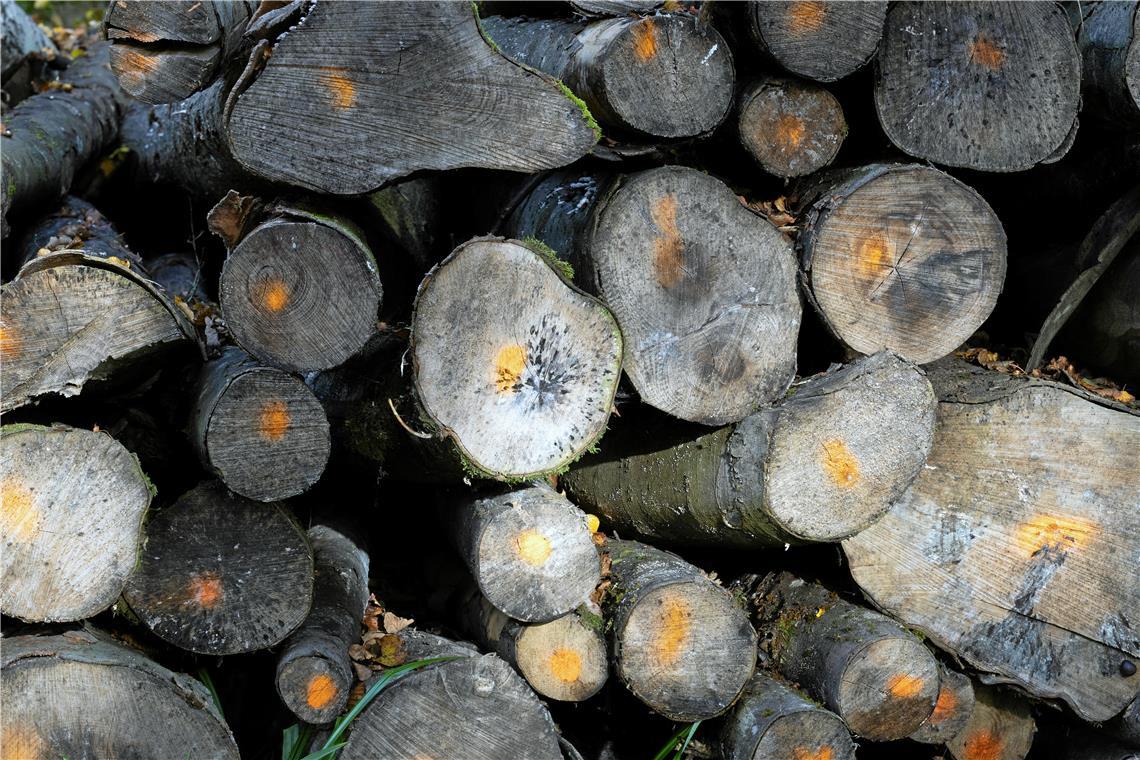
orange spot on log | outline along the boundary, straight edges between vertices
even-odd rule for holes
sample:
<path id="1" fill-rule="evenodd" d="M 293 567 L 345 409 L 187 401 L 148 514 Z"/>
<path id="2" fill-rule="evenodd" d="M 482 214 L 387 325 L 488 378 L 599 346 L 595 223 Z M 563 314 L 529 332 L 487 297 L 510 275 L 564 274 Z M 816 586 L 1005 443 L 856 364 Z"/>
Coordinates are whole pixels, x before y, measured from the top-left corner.
<path id="1" fill-rule="evenodd" d="M 659 620 L 659 630 L 654 638 L 653 649 L 661 666 L 670 667 L 675 664 L 680 657 L 690 637 L 691 625 L 691 610 L 687 601 L 679 597 L 669 597 L 664 601 Z"/>
<path id="2" fill-rule="evenodd" d="M 900 674 L 891 678 L 887 686 L 888 690 L 893 697 L 900 698 L 911 698 L 920 694 L 925 685 L 924 680 L 920 678 L 907 674 Z"/>
<path id="3" fill-rule="evenodd" d="M 564 648 L 558 648 L 550 655 L 549 664 L 552 673 L 561 681 L 569 683 L 579 680 L 581 671 L 581 660 L 579 654 L 573 650 Z"/>
<path id="4" fill-rule="evenodd" d="M 345 110 L 354 106 L 357 100 L 356 85 L 348 75 L 349 70 L 342 67 L 321 67 L 319 76 L 322 84 L 328 89 L 333 107 L 339 110 Z"/>
<path id="5" fill-rule="evenodd" d="M 1000 760 L 1004 747 L 1004 740 L 999 736 L 988 730 L 983 729 L 967 737 L 964 743 L 965 760 Z"/>
<path id="6" fill-rule="evenodd" d="M 952 689 L 945 685 L 940 691 L 936 702 L 934 710 L 927 721 L 932 724 L 940 724 L 953 716 L 958 708 L 957 696 Z"/>
<path id="7" fill-rule="evenodd" d="M 16 328 L 9 326 L 0 324 L 0 360 L 11 360 L 16 358 L 20 353 L 22 346 L 22 341 Z"/>
<path id="8" fill-rule="evenodd" d="M 535 567 L 540 567 L 546 563 L 552 552 L 551 542 L 548 538 L 536 530 L 531 529 L 519 533 L 515 539 L 517 553 L 523 561 Z"/>
<path id="9" fill-rule="evenodd" d="M 881 233 L 859 240 L 856 258 L 856 266 L 859 273 L 868 279 L 874 279 L 880 276 L 884 270 L 892 267 L 893 263 L 890 246 L 888 242 Z"/>
<path id="10" fill-rule="evenodd" d="M 221 578 L 218 573 L 211 571 L 194 576 L 189 583 L 187 596 L 189 601 L 198 607 L 204 609 L 213 609 L 222 601 L 224 594 Z"/>
<path id="11" fill-rule="evenodd" d="M 280 400 L 272 400 L 263 404 L 259 416 L 259 432 L 262 438 L 271 442 L 277 442 L 283 438 L 291 425 L 291 416 L 285 403 Z"/>
<path id="12" fill-rule="evenodd" d="M 795 150 L 799 148 L 806 134 L 806 126 L 802 119 L 790 114 L 784 114 L 778 118 L 775 129 L 777 140 L 785 150 Z"/>
<path id="13" fill-rule="evenodd" d="M 1081 518 L 1059 515 L 1038 515 L 1018 527 L 1015 536 L 1015 543 L 1030 556 L 1047 549 L 1053 551 L 1068 551 L 1076 548 L 1089 539 L 1097 532 L 1097 526 L 1094 522 Z"/>
<path id="14" fill-rule="evenodd" d="M 514 390 L 525 368 L 527 355 L 525 347 L 518 344 L 512 344 L 502 347 L 497 353 L 494 366 L 495 384 L 498 393 L 504 393 Z"/>
<path id="15" fill-rule="evenodd" d="M 657 281 L 663 287 L 670 288 L 679 282 L 684 272 L 683 261 L 684 243 L 676 221 L 677 203 L 675 194 L 667 194 L 652 205 L 651 216 L 661 234 L 654 241 L 654 268 Z"/>
<path id="16" fill-rule="evenodd" d="M 0 734 L 0 759 L 5 760 L 34 760 L 46 756 L 44 742 L 32 726 L 12 725 L 5 723 Z"/>
<path id="17" fill-rule="evenodd" d="M 35 539 L 39 532 L 40 514 L 36 507 L 33 493 L 15 477 L 9 477 L 0 482 L 0 535 L 7 541 L 23 543 Z"/>
<path id="18" fill-rule="evenodd" d="M 1003 65 L 1007 54 L 995 43 L 983 34 L 979 34 L 969 45 L 970 60 L 974 63 L 984 66 L 989 69 L 995 71 L 999 70 Z"/>
<path id="19" fill-rule="evenodd" d="M 799 747 L 793 748 L 793 760 L 834 760 L 833 748 L 825 746 L 820 746 L 814 749 Z"/>
<path id="20" fill-rule="evenodd" d="M 842 440 L 836 438 L 823 441 L 821 445 L 822 449 L 821 464 L 836 486 L 846 489 L 852 488 L 859 482 L 860 476 L 859 462 Z"/>
<path id="21" fill-rule="evenodd" d="M 275 277 L 263 281 L 256 287 L 254 296 L 264 308 L 273 313 L 281 312 L 288 304 L 290 300 L 290 293 L 284 281 Z"/>
<path id="22" fill-rule="evenodd" d="M 324 673 L 318 673 L 309 680 L 306 691 L 306 702 L 313 709 L 320 710 L 327 706 L 334 700 L 338 693 L 337 686 L 330 676 Z"/>
<path id="23" fill-rule="evenodd" d="M 822 25 L 827 13 L 825 4 L 820 0 L 807 0 L 799 2 L 794 2 L 789 9 L 790 21 L 790 28 L 793 33 L 802 34 L 817 31 Z"/>
<path id="24" fill-rule="evenodd" d="M 638 61 L 646 62 L 654 58 L 657 53 L 657 34 L 655 24 L 651 18 L 646 18 L 633 25 L 632 34 L 634 54 Z"/>

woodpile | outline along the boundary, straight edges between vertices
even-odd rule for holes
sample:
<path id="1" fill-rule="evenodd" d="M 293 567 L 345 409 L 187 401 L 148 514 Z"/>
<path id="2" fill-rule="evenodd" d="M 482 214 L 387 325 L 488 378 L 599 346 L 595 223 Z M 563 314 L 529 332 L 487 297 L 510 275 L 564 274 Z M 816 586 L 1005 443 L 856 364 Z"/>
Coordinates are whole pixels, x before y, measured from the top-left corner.
<path id="1" fill-rule="evenodd" d="M 0 757 L 8 758 L 394 758 L 655 760 L 1124 760 L 1140 752 L 1140 12 L 1137 0 L 1074 3 L 595 0 L 462 3 L 200 0 L 27 3 L 2 0 L 0 348 Z"/>

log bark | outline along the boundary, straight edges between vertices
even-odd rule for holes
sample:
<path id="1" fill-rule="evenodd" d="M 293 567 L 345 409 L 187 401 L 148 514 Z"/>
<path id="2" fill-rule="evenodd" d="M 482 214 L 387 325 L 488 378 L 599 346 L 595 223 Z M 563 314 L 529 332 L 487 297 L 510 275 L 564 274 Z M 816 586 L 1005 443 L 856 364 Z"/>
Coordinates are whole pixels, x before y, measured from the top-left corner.
<path id="1" fill-rule="evenodd" d="M 142 624 L 162 639 L 178 647 L 203 654 L 224 655 L 254 651 L 277 645 L 302 623 L 309 613 L 313 592 L 313 555 L 305 534 L 282 504 L 262 504 L 231 495 L 218 483 L 207 481 L 181 496 L 174 504 L 157 513 L 145 526 L 146 543 L 137 568 L 127 583 L 123 598 Z"/>
<path id="2" fill-rule="evenodd" d="M 1039 698 L 1064 700 L 1085 720 L 1104 721 L 1121 712 L 1136 695 L 1137 677 L 1122 664 L 1140 657 L 1140 637 L 1136 628 L 1140 598 L 1131 563 L 1119 560 L 1137 553 L 1140 482 L 1134 456 L 1140 445 L 1140 416 L 1117 404 L 1057 383 L 1006 376 L 952 360 L 931 367 L 931 379 L 940 398 L 938 422 L 929 461 L 910 490 L 881 521 L 842 544 L 855 580 L 878 607 L 919 630 L 994 681 L 1014 683 Z"/>
<path id="3" fill-rule="evenodd" d="M 534 20 L 514 17 L 492 16 L 480 20 L 484 31 L 508 57 L 543 71 L 564 82 L 577 95 L 581 97 L 605 130 L 649 139 L 692 137 L 712 131 L 724 120 L 732 104 L 734 81 L 733 57 L 726 42 L 715 29 L 686 14 L 659 14 L 638 18 L 627 16 L 587 22 L 553 19 Z"/>
<path id="4" fill-rule="evenodd" d="M 799 692 L 775 678 L 759 673 L 750 680 L 743 695 L 724 722 L 720 738 L 721 756 L 726 760 L 809 760 L 855 760 L 855 745 L 846 726 L 838 716 L 812 702 Z"/>
<path id="5" fill-rule="evenodd" d="M 154 491 L 136 457 L 108 434 L 72 428 L 17 424 L 0 427 L 0 485 L 3 507 L 0 529 L 4 550 L 0 556 L 0 612 L 35 622 L 73 621 L 92 616 L 111 606 L 121 593 L 139 554 L 143 519 Z"/>
<path id="6" fill-rule="evenodd" d="M 759 50 L 791 73 L 821 82 L 834 81 L 850 74 L 868 62 L 875 53 L 882 37 L 887 7 L 887 2 L 865 2 L 853 3 L 818 0 L 787 2 L 768 2 L 753 0 L 747 8 L 747 28 L 753 42 Z"/>
<path id="7" fill-rule="evenodd" d="M 361 622 L 368 600 L 369 557 L 357 541 L 328 525 L 314 525 L 307 533 L 313 550 L 315 575 L 311 610 L 300 627 L 287 639 L 277 660 L 276 679 L 277 691 L 287 708 L 303 722 L 311 724 L 327 724 L 344 710 L 355 679 L 348 649 L 360 639 Z"/>
<path id="8" fill-rule="evenodd" d="M 55 61 L 58 51 L 54 43 L 40 26 L 13 0 L 3 0 L 0 4 L 0 20 L 4 44 L 0 51 L 0 81 L 3 87 L 3 98 L 5 109 L 13 106 L 33 93 L 33 85 L 45 75 L 49 64 Z"/>
<path id="9" fill-rule="evenodd" d="M 803 581 L 785 572 L 764 577 L 748 576 L 737 583 L 753 606 L 757 629 L 762 632 L 761 659 L 841 717 L 855 735 L 874 741 L 894 740 L 909 736 L 931 716 L 940 689 L 938 663 L 920 640 L 898 623 L 874 611 L 846 602 L 825 588 Z"/>
<path id="10" fill-rule="evenodd" d="M 555 173 L 537 185 L 515 214 L 511 224 L 518 237 L 536 237 L 572 263 L 576 281 L 611 307 L 625 337 L 624 370 L 643 401 L 676 417 L 709 425 L 735 422 L 783 394 L 793 378 L 801 308 L 794 282 L 794 264 L 789 242 L 767 219 L 746 208 L 725 184 L 701 172 L 676 165 L 621 176 L 572 173 Z"/>
<path id="11" fill-rule="evenodd" d="M 1077 34 L 1077 44 L 1082 60 L 1082 84 L 1083 112 L 1116 129 L 1133 131 L 1140 126 L 1140 7 L 1134 0 L 1119 2 L 1101 2 L 1084 4 L 1070 8 L 1070 20 Z"/>
<path id="12" fill-rule="evenodd" d="M 1090 292 L 1073 318 L 1069 330 L 1070 356 L 1118 381 L 1131 384 L 1133 388 L 1140 383 L 1140 299 L 1136 298 L 1140 290 L 1140 235 L 1136 235 L 1128 244 Z"/>
<path id="13" fill-rule="evenodd" d="M 877 66 L 875 101 L 880 123 L 894 145 L 910 155 L 944 165 L 996 172 L 1020 171 L 1065 155 L 1075 130 L 1080 98 L 1081 60 L 1065 13 L 1055 4 L 1028 4 L 951 2 L 934 4 L 910 2 L 896 4 L 888 15 Z"/>
<path id="14" fill-rule="evenodd" d="M 139 101 L 151 104 L 179 101 L 203 89 L 221 74 L 222 68 L 236 53 L 241 45 L 243 33 L 258 3 L 252 0 L 178 0 L 158 3 L 135 0 L 109 2 L 104 21 L 105 36 L 111 41 L 111 66 L 123 90 Z"/>
<path id="15" fill-rule="evenodd" d="M 566 282 L 552 259 L 520 242 L 493 238 L 478 238 L 464 243 L 429 273 L 419 288 L 412 317 L 410 358 L 415 393 L 429 426 L 454 443 L 467 468 L 480 477 L 518 481 L 534 479 L 565 467 L 593 445 L 605 429 L 620 375 L 622 338 L 616 322 L 605 306 Z"/>
<path id="16" fill-rule="evenodd" d="M 1003 690 L 992 687 L 979 687 L 976 691 L 976 702 L 969 721 L 959 733 L 947 742 L 947 747 L 954 760 L 1023 760 L 1030 751 L 1036 729 L 1036 725 L 1026 702 Z"/>
<path id="17" fill-rule="evenodd" d="M 98 758 L 195 757 L 237 760 L 240 756 L 232 735 L 204 685 L 187 675 L 173 672 L 92 628 L 55 635 L 8 636 L 4 639 L 2 692 L 4 707 L 1 725 L 5 756 L 27 760 L 42 758 Z"/>
<path id="18" fill-rule="evenodd" d="M 144 265 L 148 276 L 155 282 L 173 299 L 181 299 L 184 303 L 205 302 L 210 300 L 205 290 L 205 283 L 200 263 L 196 256 L 186 253 L 167 253 L 146 260 Z"/>
<path id="19" fill-rule="evenodd" d="M 924 465 L 933 435 L 936 398 L 922 370 L 890 353 L 881 353 L 800 382 L 784 401 L 737 424 L 707 433 L 643 423 L 635 417 L 608 435 L 599 454 L 585 458 L 561 479 L 575 503 L 602 516 L 620 531 L 677 544 L 706 544 L 714 546 L 777 547 L 783 544 L 840 540 L 870 526 L 906 491 Z"/>
<path id="20" fill-rule="evenodd" d="M 637 542 L 611 539 L 604 546 L 612 564 L 612 585 L 606 599 L 612 634 L 612 651 L 615 670 L 631 693 L 660 715 L 675 721 L 703 720 L 723 713 L 737 700 L 754 670 L 756 658 L 756 635 L 744 610 L 729 592 L 707 578 L 700 570 L 677 556 Z"/>
<path id="21" fill-rule="evenodd" d="M 973 683 L 969 677 L 939 662 L 940 686 L 934 710 L 930 717 L 908 738 L 922 743 L 942 745 L 947 744 L 965 729 L 971 718 L 976 701 Z"/>
<path id="22" fill-rule="evenodd" d="M 445 518 L 453 530 L 453 539 L 481 591 L 494 606 L 512 618 L 525 622 L 548 622 L 563 616 L 585 602 L 601 580 L 600 561 L 585 514 L 547 485 L 533 485 L 494 496 L 466 500 L 448 510 Z"/>
<path id="23" fill-rule="evenodd" d="M 237 348 L 228 346 L 221 356 L 203 367 L 197 386 L 197 400 L 191 417 L 190 434 L 202 464 L 236 493 L 259 502 L 276 501 L 297 495 L 307 490 L 321 477 L 329 458 L 331 444 L 328 422 L 320 402 L 301 380 L 285 372 L 261 365 Z"/>
<path id="24" fill-rule="evenodd" d="M 811 174 L 825 167 L 834 160 L 848 132 L 847 124 L 839 101 L 825 88 L 800 80 L 787 78 L 763 77 L 745 88 L 738 101 L 738 127 L 741 143 L 764 170 L 778 177 L 789 178 Z"/>
<path id="25" fill-rule="evenodd" d="M 602 17 L 619 16 L 634 14 L 643 15 L 655 12 L 665 4 L 665 0 L 570 0 L 570 4 L 575 12 L 588 16 L 598 16 Z"/>
<path id="26" fill-rule="evenodd" d="M 971 336 L 993 310 L 1006 276 L 1006 235 L 997 216 L 981 196 L 951 176 L 928 167 L 913 165 L 872 165 L 828 177 L 803 190 L 800 197 L 805 209 L 799 244 L 802 251 L 801 264 L 811 299 L 831 332 L 854 351 L 866 354 L 888 348 L 915 362 L 926 363 L 945 356 Z"/>

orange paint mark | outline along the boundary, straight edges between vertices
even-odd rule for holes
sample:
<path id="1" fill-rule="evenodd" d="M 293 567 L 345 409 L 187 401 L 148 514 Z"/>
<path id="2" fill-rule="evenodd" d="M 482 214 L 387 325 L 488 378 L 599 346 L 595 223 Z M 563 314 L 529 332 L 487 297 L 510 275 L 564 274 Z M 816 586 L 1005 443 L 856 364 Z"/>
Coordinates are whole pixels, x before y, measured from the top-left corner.
<path id="1" fill-rule="evenodd" d="M 957 696 L 951 688 L 942 688 L 939 693 L 934 710 L 927 722 L 933 724 L 940 724 L 953 716 L 957 710 L 958 706 Z"/>
<path id="2" fill-rule="evenodd" d="M 342 67 L 320 67 L 319 81 L 328 89 L 333 107 L 339 110 L 345 110 L 354 106 L 357 100 L 356 85 L 348 75 L 349 70 Z"/>
<path id="3" fill-rule="evenodd" d="M 632 34 L 634 54 L 637 60 L 644 63 L 654 58 L 657 53 L 657 33 L 655 25 L 651 18 L 646 18 L 632 26 Z"/>
<path id="4" fill-rule="evenodd" d="M 873 279 L 879 277 L 884 269 L 888 269 L 894 266 L 889 243 L 881 233 L 870 237 L 864 238 L 859 241 L 856 257 L 856 266 L 859 273 L 866 278 Z"/>
<path id="5" fill-rule="evenodd" d="M 684 243 L 676 221 L 677 203 L 675 194 L 668 194 L 653 204 L 650 215 L 661 234 L 654 241 L 654 265 L 657 282 L 663 287 L 670 288 L 679 282 L 684 272 L 683 261 Z"/>
<path id="6" fill-rule="evenodd" d="M 46 755 L 43 740 L 33 727 L 27 726 L 5 724 L 0 735 L 0 760 L 35 760 Z"/>
<path id="7" fill-rule="evenodd" d="M 793 760 L 833 760 L 834 755 L 833 748 L 825 746 L 821 746 L 813 749 L 798 747 L 793 748 Z"/>
<path id="8" fill-rule="evenodd" d="M 338 693 L 337 686 L 330 676 L 324 673 L 319 673 L 311 678 L 307 684 L 306 697 L 307 704 L 313 709 L 320 710 L 332 703 Z"/>
<path id="9" fill-rule="evenodd" d="M 222 601 L 224 594 L 221 578 L 216 572 L 206 572 L 193 577 L 189 583 L 187 599 L 201 609 L 213 609 Z"/>
<path id="10" fill-rule="evenodd" d="M 807 0 L 799 2 L 794 2 L 789 9 L 790 22 L 789 26 L 793 33 L 800 34 L 815 32 L 821 27 L 827 14 L 825 3 L 820 0 Z"/>
<path id="11" fill-rule="evenodd" d="M 0 534 L 5 540 L 25 543 L 36 538 L 40 529 L 40 513 L 36 507 L 33 492 L 15 477 L 9 477 L 0 482 Z"/>
<path id="12" fill-rule="evenodd" d="M 860 481 L 860 469 L 858 460 L 841 439 L 827 439 L 822 442 L 821 466 L 830 477 L 836 486 L 845 489 L 853 488 Z"/>
<path id="13" fill-rule="evenodd" d="M 670 597 L 664 601 L 659 620 L 659 628 L 653 643 L 653 650 L 662 666 L 669 667 L 675 664 L 680 657 L 690 637 L 691 625 L 691 611 L 687 601 L 679 597 Z"/>
<path id="14" fill-rule="evenodd" d="M 581 671 L 581 659 L 577 652 L 563 648 L 557 648 L 551 655 L 549 659 L 549 665 L 552 673 L 560 680 L 567 683 L 575 682 L 579 679 Z"/>
<path id="15" fill-rule="evenodd" d="M 1032 556 L 1045 549 L 1056 551 L 1067 551 L 1077 548 L 1097 533 L 1098 529 L 1094 522 L 1081 518 L 1057 515 L 1038 515 L 1029 521 L 1020 525 L 1016 530 L 1014 539 L 1018 547 L 1025 551 L 1028 556 Z"/>
<path id="16" fill-rule="evenodd" d="M 525 347 L 518 344 L 503 346 L 497 353 L 494 366 L 495 386 L 499 393 L 506 393 L 514 390 L 522 374 L 526 364 L 527 354 Z"/>
<path id="17" fill-rule="evenodd" d="M 1007 54 L 984 34 L 980 34 L 968 45 L 971 62 L 981 65 L 993 71 L 1000 70 L 1004 63 Z"/>
<path id="18" fill-rule="evenodd" d="M 776 139 L 785 150 L 795 150 L 799 148 L 806 133 L 806 126 L 801 118 L 789 114 L 779 116 L 775 127 Z"/>
<path id="19" fill-rule="evenodd" d="M 964 760 L 1000 760 L 1004 749 L 1004 740 L 999 736 L 988 730 L 982 730 L 967 737 L 964 743 L 965 756 Z"/>
<path id="20" fill-rule="evenodd" d="M 290 300 L 290 294 L 284 281 L 278 278 L 271 278 L 259 284 L 255 291 L 254 296 L 264 308 L 273 313 L 281 312 L 288 304 Z"/>
<path id="21" fill-rule="evenodd" d="M 18 332 L 14 327 L 4 325 L 0 325 L 0 360 L 11 360 L 16 358 L 20 354 L 22 347 L 22 341 Z"/>
<path id="22" fill-rule="evenodd" d="M 924 680 L 920 678 L 907 674 L 899 674 L 890 679 L 887 686 L 889 693 L 894 697 L 902 699 L 915 697 L 920 694 L 925 685 Z"/>
<path id="23" fill-rule="evenodd" d="M 551 542 L 547 537 L 535 530 L 531 529 L 519 533 L 515 538 L 516 550 L 520 558 L 525 562 L 535 567 L 540 567 L 546 563 L 552 553 Z"/>
<path id="24" fill-rule="evenodd" d="M 285 435 L 291 424 L 291 416 L 285 403 L 280 400 L 272 400 L 263 404 L 259 416 L 259 433 L 263 439 L 272 442 L 280 441 Z"/>

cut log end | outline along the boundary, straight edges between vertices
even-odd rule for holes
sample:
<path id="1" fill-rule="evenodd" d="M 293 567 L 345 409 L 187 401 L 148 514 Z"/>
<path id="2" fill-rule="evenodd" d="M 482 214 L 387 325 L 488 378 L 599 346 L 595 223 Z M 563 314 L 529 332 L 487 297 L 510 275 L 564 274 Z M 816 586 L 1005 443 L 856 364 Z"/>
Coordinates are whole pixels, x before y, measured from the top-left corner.
<path id="1" fill-rule="evenodd" d="M 1024 760 L 1033 743 L 1036 725 L 1028 706 L 1024 701 L 993 687 L 978 687 L 975 706 L 966 725 L 958 734 L 947 741 L 947 747 L 955 760 Z"/>
<path id="2" fill-rule="evenodd" d="M 787 685 L 766 675 L 756 674 L 749 683 L 744 694 L 724 722 L 721 734 L 721 751 L 725 760 L 855 760 L 855 746 L 847 727 L 837 715 L 821 708 Z"/>
<path id="3" fill-rule="evenodd" d="M 767 53 L 789 72 L 821 82 L 833 81 L 848 75 L 866 63 L 876 51 L 882 36 L 887 2 L 832 2 L 825 0 L 795 0 L 790 2 L 753 2 L 749 4 L 750 21 L 754 38 Z"/>
<path id="4" fill-rule="evenodd" d="M 607 680 L 608 672 L 606 646 L 602 634 L 597 630 L 586 626 L 577 615 L 572 613 L 547 623 L 523 626 L 514 643 L 514 659 L 521 673 L 536 692 L 548 698 L 563 701 L 582 701 L 596 694 Z"/>
<path id="5" fill-rule="evenodd" d="M 352 671 L 319 656 L 303 656 L 289 661 L 277 672 L 277 688 L 287 708 L 300 719 L 307 723 L 318 725 L 330 723 L 342 712 L 347 702 L 354 681 Z"/>
<path id="6" fill-rule="evenodd" d="M 842 108 L 836 98 L 826 89 L 796 80 L 768 78 L 756 83 L 740 97 L 738 129 L 742 143 L 764 170 L 776 176 L 787 178 L 808 175 L 830 164 L 838 152 L 848 131 Z"/>
<path id="7" fill-rule="evenodd" d="M 945 666 L 940 666 L 940 688 L 933 712 L 923 725 L 909 737 L 913 740 L 929 744 L 946 744 L 961 732 L 969 721 L 973 711 L 975 700 L 973 685 L 969 677 Z"/>
<path id="8" fill-rule="evenodd" d="M 844 669 L 835 697 L 836 710 L 855 734 L 874 740 L 886 740 L 906 737 L 931 715 L 939 693 L 939 675 L 937 663 L 922 643 L 916 637 L 886 637 L 874 641 Z"/>

